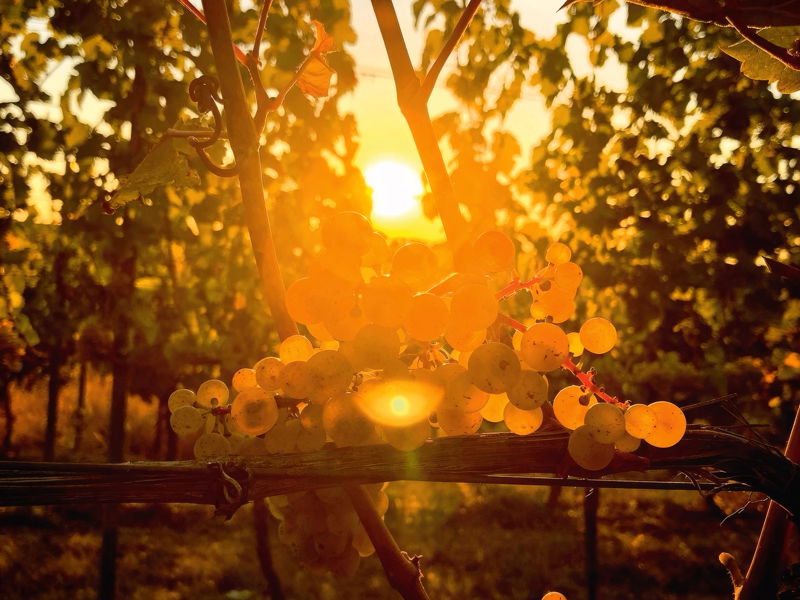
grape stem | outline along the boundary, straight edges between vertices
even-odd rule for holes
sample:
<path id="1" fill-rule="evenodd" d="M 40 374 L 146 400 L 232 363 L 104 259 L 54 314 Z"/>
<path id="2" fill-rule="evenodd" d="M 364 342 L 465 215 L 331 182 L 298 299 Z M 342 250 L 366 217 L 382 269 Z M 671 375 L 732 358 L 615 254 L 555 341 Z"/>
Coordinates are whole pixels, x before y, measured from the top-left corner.
<path id="1" fill-rule="evenodd" d="M 517 292 L 524 289 L 529 289 L 538 283 L 539 283 L 545 280 L 539 277 L 535 277 L 527 281 L 521 281 L 516 279 L 497 292 L 495 296 L 499 301 L 513 295 Z"/>
<path id="2" fill-rule="evenodd" d="M 594 374 L 585 372 L 581 369 L 568 357 L 564 361 L 561 366 L 576 377 L 586 389 L 605 402 L 624 407 L 625 403 L 608 394 L 599 386 L 594 382 Z M 523 332 L 527 331 L 527 326 L 519 321 L 504 314 L 500 314 L 497 319 L 503 323 L 518 331 Z"/>

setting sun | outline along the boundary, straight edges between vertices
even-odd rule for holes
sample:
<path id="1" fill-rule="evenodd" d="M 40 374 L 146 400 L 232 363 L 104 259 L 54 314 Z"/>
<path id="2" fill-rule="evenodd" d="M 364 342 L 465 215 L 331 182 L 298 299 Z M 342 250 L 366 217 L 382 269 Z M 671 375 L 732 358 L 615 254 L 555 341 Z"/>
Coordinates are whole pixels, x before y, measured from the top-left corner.
<path id="1" fill-rule="evenodd" d="M 421 198 L 425 191 L 418 171 L 401 160 L 390 158 L 384 158 L 368 164 L 364 171 L 366 182 L 372 190 L 372 220 L 375 227 L 385 234 L 394 237 L 410 238 L 433 241 L 443 240 L 443 232 L 438 219 L 430 220 L 423 213 Z"/>
<path id="2" fill-rule="evenodd" d="M 411 213 L 419 204 L 419 198 L 424 191 L 418 174 L 409 167 L 401 163 L 393 161 L 383 161 L 370 165 L 365 172 L 366 183 L 372 188 L 373 215 L 377 217 L 399 217 Z"/>

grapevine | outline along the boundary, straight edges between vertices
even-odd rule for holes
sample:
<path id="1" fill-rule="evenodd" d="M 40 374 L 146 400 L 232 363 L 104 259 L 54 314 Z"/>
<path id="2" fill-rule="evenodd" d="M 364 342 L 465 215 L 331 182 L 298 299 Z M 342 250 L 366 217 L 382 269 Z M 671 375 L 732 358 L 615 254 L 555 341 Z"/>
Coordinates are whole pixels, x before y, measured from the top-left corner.
<path id="1" fill-rule="evenodd" d="M 376 232 L 367 218 L 355 212 L 340 212 L 321 225 L 321 249 L 310 259 L 306 275 L 288 286 L 287 312 L 306 332 L 286 337 L 271 355 L 237 371 L 232 380 L 233 394 L 220 380 L 205 381 L 196 392 L 179 388 L 169 398 L 172 428 L 180 435 L 195 436 L 195 458 L 207 461 L 229 455 L 287 454 L 319 450 L 328 443 L 341 447 L 384 443 L 410 453 L 436 437 L 474 434 L 496 422 L 517 435 L 532 435 L 544 427 L 571 431 L 566 450 L 570 460 L 583 469 L 597 472 L 609 466 L 616 453 L 634 453 L 643 441 L 661 449 L 678 443 L 686 430 L 686 420 L 680 408 L 669 402 L 630 405 L 606 394 L 595 381 L 594 370 L 586 372 L 574 362 L 588 353 L 599 355 L 613 350 L 618 337 L 615 327 L 601 316 L 592 316 L 573 332 L 564 329 L 572 321 L 583 272 L 564 243 L 550 244 L 536 275 L 523 283 L 516 275 L 515 243 L 496 229 L 480 233 L 468 250 L 472 258 L 461 271 L 451 272 L 430 247 L 419 243 L 398 244 Z M 311 566 L 344 575 L 354 573 L 360 559 L 375 552 L 358 518 L 340 488 L 327 488 L 270 499 L 270 509 L 281 522 L 279 537 L 299 559 Z M 530 299 L 531 324 L 526 326 L 504 313 L 519 293 Z M 384 483 L 366 487 L 371 503 L 381 517 L 389 507 Z M 578 381 L 559 390 L 551 390 L 547 375 L 562 368 Z"/>

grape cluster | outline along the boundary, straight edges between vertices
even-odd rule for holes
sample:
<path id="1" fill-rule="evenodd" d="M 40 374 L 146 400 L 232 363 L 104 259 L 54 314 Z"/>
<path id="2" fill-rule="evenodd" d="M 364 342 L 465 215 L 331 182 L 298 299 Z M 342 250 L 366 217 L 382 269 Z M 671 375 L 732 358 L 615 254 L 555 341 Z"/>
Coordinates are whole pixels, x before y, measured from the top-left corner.
<path id="1" fill-rule="evenodd" d="M 359 213 L 343 212 L 321 224 L 322 250 L 311 259 L 306 276 L 292 283 L 285 294 L 288 313 L 308 331 L 282 340 L 276 355 L 264 357 L 251 368 L 242 368 L 233 375 L 234 399 L 222 381 L 208 380 L 196 391 L 178 390 L 169 398 L 173 430 L 185 435 L 200 433 L 194 448 L 198 460 L 225 455 L 306 452 L 321 449 L 327 441 L 341 447 L 387 443 L 400 450 L 412 452 L 434 436 L 474 434 L 484 422 L 503 423 L 512 432 L 524 436 L 538 431 L 550 410 L 549 373 L 565 366 L 581 383 L 557 391 L 551 405 L 556 421 L 571 431 L 567 452 L 583 469 L 598 470 L 607 467 L 616 452 L 634 452 L 642 439 L 659 448 L 679 442 L 687 424 L 679 407 L 667 402 L 630 406 L 607 395 L 573 361 L 587 352 L 600 355 L 614 349 L 618 332 L 608 320 L 597 316 L 586 320 L 577 331 L 567 332 L 562 325 L 574 317 L 576 296 L 583 276 L 568 247 L 558 241 L 547 248 L 544 266 L 528 281 L 521 281 L 515 270 L 515 245 L 500 231 L 486 231 L 461 250 L 455 260 L 458 271 L 452 274 L 432 249 L 420 243 L 408 243 L 391 252 L 389 242 Z M 352 516 L 339 514 L 348 503 L 329 500 L 342 492 L 325 490 L 272 501 L 283 520 L 283 538 L 311 563 L 346 573 L 368 550 L 360 530 L 347 525 Z M 523 290 L 531 294 L 529 327 L 501 313 L 501 302 Z M 383 491 L 375 492 L 375 504 L 385 513 Z M 510 338 L 504 324 L 518 331 Z"/>
<path id="2" fill-rule="evenodd" d="M 313 569 L 328 570 L 334 574 L 343 576 L 354 574 L 362 557 L 370 556 L 376 551 L 342 488 L 324 488 L 318 490 L 273 497 L 268 500 L 271 512 L 279 520 L 278 537 L 289 548 L 293 555 Z M 386 484 L 376 483 L 363 486 L 377 513 L 382 517 L 388 509 L 389 500 L 385 490 Z"/>

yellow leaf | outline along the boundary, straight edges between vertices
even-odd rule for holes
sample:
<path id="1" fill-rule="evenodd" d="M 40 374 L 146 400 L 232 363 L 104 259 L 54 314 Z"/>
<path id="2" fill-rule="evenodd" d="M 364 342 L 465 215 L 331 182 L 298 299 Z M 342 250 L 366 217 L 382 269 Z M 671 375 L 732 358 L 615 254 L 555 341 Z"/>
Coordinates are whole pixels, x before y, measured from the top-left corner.
<path id="1" fill-rule="evenodd" d="M 333 38 L 326 32 L 322 23 L 313 19 L 312 24 L 315 29 L 315 33 L 316 41 L 311 51 L 321 54 L 324 54 L 332 51 L 334 47 Z"/>
<path id="2" fill-rule="evenodd" d="M 323 97 L 327 96 L 329 92 L 330 82 L 334 71 L 319 54 L 310 58 L 297 82 L 297 86 L 306 94 L 316 97 Z"/>

